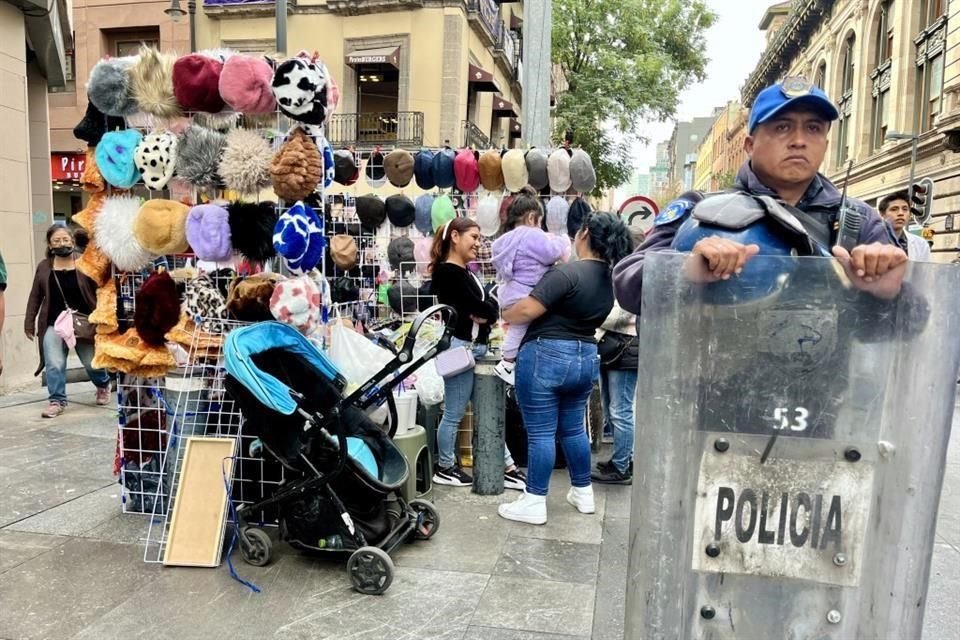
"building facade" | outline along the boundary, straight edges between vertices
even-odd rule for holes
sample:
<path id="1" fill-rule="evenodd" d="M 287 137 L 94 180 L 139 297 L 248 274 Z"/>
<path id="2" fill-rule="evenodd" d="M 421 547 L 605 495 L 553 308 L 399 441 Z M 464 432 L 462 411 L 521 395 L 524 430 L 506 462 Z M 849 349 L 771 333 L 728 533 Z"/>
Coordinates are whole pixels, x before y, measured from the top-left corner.
<path id="1" fill-rule="evenodd" d="M 697 150 L 697 158 L 694 171 L 693 188 L 700 191 L 712 191 L 713 171 L 714 130 L 722 127 L 722 117 L 717 116 L 701 142 Z"/>
<path id="2" fill-rule="evenodd" d="M 501 4 L 492 0 L 378 0 L 370 2 L 347 0 L 288 0 L 286 55 L 293 55 L 302 50 L 318 53 L 338 82 L 342 98 L 337 112 L 327 121 L 327 137 L 335 147 L 350 147 L 360 150 L 398 146 L 408 148 L 472 145 L 476 147 L 513 147 L 522 135 L 522 2 Z M 223 47 L 250 53 L 274 53 L 276 49 L 274 3 L 249 3 L 242 0 L 205 0 L 196 17 L 198 48 Z"/>
<path id="3" fill-rule="evenodd" d="M 832 127 L 828 152 L 823 169 L 827 176 L 842 187 L 850 165 L 849 193 L 875 205 L 884 195 L 907 188 L 911 169 L 911 146 L 916 141 L 915 178 L 930 177 L 934 184 L 933 216 L 929 227 L 934 231 L 933 259 L 947 262 L 957 257 L 960 241 L 960 171 L 960 135 L 960 0 L 796 0 L 775 34 L 769 35 L 769 45 L 742 90 L 743 103 L 748 106 L 762 88 L 788 75 L 803 75 L 825 90 L 837 105 L 842 116 Z"/>
<path id="4" fill-rule="evenodd" d="M 690 121 L 677 121 L 667 144 L 670 183 L 683 186 L 683 190 L 691 189 L 694 181 L 694 168 L 689 167 L 692 154 L 692 164 L 696 165 L 696 152 L 701 142 L 708 133 L 714 121 L 714 116 L 694 118 Z"/>
<path id="5" fill-rule="evenodd" d="M 650 167 L 649 173 L 650 177 L 650 193 L 663 193 L 668 187 L 670 183 L 670 172 L 668 143 L 665 141 L 656 144 L 656 164 Z"/>
<path id="6" fill-rule="evenodd" d="M 0 340 L 3 368 L 0 378 L 0 393 L 21 387 L 30 382 L 37 363 L 37 344 L 25 339 L 23 333 L 24 315 L 36 265 L 45 255 L 45 230 L 53 222 L 49 148 L 47 92 L 49 87 L 64 86 L 68 73 L 67 55 L 73 46 L 68 4 L 63 0 L 45 1 L 26 0 L 19 2 L 0 2 L 0 128 L 4 138 L 0 150 L 0 222 L 4 231 L 0 236 L 0 250 L 7 269 L 7 287 L 4 293 L 5 319 Z"/>

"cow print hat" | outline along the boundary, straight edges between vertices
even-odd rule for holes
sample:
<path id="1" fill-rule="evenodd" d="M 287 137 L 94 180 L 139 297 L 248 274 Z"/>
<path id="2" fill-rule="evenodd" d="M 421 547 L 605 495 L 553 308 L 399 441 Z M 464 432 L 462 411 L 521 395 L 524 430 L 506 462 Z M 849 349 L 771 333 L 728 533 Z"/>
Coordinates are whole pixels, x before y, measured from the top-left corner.
<path id="1" fill-rule="evenodd" d="M 295 57 L 284 61 L 278 65 L 274 74 L 272 85 L 273 92 L 281 112 L 293 119 L 303 123 L 319 125 L 324 123 L 328 107 L 327 94 L 327 80 L 328 72 L 326 66 L 321 62 L 308 57 L 304 52 Z"/>
<path id="2" fill-rule="evenodd" d="M 138 146 L 135 153 L 135 164 L 142 174 L 145 186 L 151 190 L 161 190 L 165 188 L 174 174 L 177 156 L 178 138 L 171 131 L 153 133 L 146 135 Z"/>

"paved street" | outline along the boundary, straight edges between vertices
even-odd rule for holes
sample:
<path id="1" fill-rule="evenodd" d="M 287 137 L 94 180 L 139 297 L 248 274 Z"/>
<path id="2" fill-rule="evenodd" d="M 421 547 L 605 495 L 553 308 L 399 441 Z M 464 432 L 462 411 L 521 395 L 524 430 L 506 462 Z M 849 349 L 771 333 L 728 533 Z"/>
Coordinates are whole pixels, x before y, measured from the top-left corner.
<path id="1" fill-rule="evenodd" d="M 120 488 L 110 473 L 115 441 L 114 412 L 94 406 L 90 385 L 71 385 L 69 395 L 74 401 L 65 415 L 53 422 L 39 417 L 45 395 L 39 390 L 0 398 L 0 611 L 0 638 L 14 640 L 26 638 L 329 638 L 425 638 L 451 640 L 554 640 L 574 638 L 621 639 L 630 489 L 598 487 L 597 515 L 581 516 L 564 503 L 562 490 L 550 496 L 548 525 L 533 527 L 503 521 L 494 511 L 501 498 L 483 498 L 466 491 L 437 488 L 434 498 L 442 517 L 442 528 L 435 540 L 405 547 L 395 555 L 398 572 L 387 596 L 371 597 L 354 594 L 341 567 L 305 557 L 280 544 L 277 559 L 267 568 L 249 567 L 235 554 L 239 574 L 264 589 L 255 595 L 230 578 L 226 565 L 216 569 L 169 569 L 143 562 L 146 518 L 120 513 Z M 924 638 L 928 640 L 960 640 L 954 612 L 960 591 L 960 446 L 953 440 L 942 498 Z"/>

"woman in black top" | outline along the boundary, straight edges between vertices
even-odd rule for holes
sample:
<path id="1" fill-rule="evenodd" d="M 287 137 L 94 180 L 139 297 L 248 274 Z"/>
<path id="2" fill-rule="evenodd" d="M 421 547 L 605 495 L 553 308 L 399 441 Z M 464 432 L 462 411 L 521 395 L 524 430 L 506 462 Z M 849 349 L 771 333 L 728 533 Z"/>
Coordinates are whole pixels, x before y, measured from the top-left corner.
<path id="1" fill-rule="evenodd" d="M 49 404 L 41 415 L 46 418 L 54 418 L 62 414 L 67 404 L 66 389 L 66 369 L 68 345 L 54 330 L 54 324 L 61 313 L 68 309 L 84 314 L 90 314 L 96 305 L 96 285 L 91 279 L 77 271 L 75 263 L 75 239 L 68 227 L 58 223 L 51 226 L 46 233 L 48 246 L 46 259 L 40 262 L 37 268 L 25 315 L 25 332 L 28 340 L 40 335 L 41 368 L 46 370 Z M 89 377 L 96 387 L 95 404 L 104 405 L 109 402 L 109 375 L 103 370 L 90 367 L 95 352 L 93 342 L 77 340 L 75 350 Z"/>
<path id="2" fill-rule="evenodd" d="M 593 513 L 595 509 L 591 478 L 590 450 L 584 423 L 586 402 L 599 375 L 600 363 L 594 335 L 613 307 L 612 266 L 629 253 L 631 246 L 629 232 L 617 216 L 607 213 L 589 214 L 573 240 L 579 260 L 555 267 L 544 276 L 527 297 L 522 299 L 504 313 L 504 320 L 531 323 L 519 350 L 516 368 L 516 391 L 528 436 L 528 483 L 524 495 L 515 502 L 501 505 L 498 511 L 503 518 L 534 524 L 545 524 L 547 517 L 545 500 L 555 459 L 555 441 L 558 435 L 566 458 L 572 486 L 566 500 L 582 513 Z"/>
<path id="3" fill-rule="evenodd" d="M 479 279 L 467 269 L 467 264 L 475 260 L 482 240 L 478 224 L 472 219 L 460 217 L 452 220 L 437 230 L 431 254 L 431 291 L 441 303 L 453 307 L 457 313 L 457 320 L 450 348 L 465 346 L 473 349 L 475 359 L 486 354 L 491 328 L 498 318 L 498 308 L 496 302 L 487 296 Z M 432 482 L 452 486 L 471 486 L 473 479 L 457 464 L 454 452 L 457 431 L 473 393 L 474 381 L 474 369 L 444 379 L 445 392 L 444 411 L 438 430 L 439 461 Z M 525 486 L 525 478 L 515 465 L 509 452 L 505 448 L 505 488 L 522 490 Z"/>

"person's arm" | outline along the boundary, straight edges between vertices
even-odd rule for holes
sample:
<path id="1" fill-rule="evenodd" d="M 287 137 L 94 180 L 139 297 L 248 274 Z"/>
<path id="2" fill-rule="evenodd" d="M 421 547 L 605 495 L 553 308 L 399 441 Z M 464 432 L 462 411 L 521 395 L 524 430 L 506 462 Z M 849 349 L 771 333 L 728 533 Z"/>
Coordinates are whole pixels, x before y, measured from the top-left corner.
<path id="1" fill-rule="evenodd" d="M 503 319 L 512 324 L 527 324 L 540 317 L 547 311 L 546 307 L 538 300 L 530 296 L 526 296 L 510 307 L 510 308 L 503 311 Z"/>
<path id="2" fill-rule="evenodd" d="M 39 278 L 40 267 L 38 267 L 28 300 L 24 321 L 24 331 L 29 340 L 33 340 L 36 334 L 36 318 L 43 302 L 43 289 Z"/>
<path id="3" fill-rule="evenodd" d="M 514 324 L 529 323 L 544 315 L 550 307 L 569 293 L 573 289 L 574 284 L 567 275 L 558 267 L 547 272 L 527 297 L 520 300 L 504 312 L 503 316 L 506 321 Z"/>
<path id="4" fill-rule="evenodd" d="M 681 219 L 673 223 L 653 228 L 642 244 L 629 256 L 619 262 L 613 270 L 613 280 L 615 297 L 623 309 L 635 314 L 640 314 L 642 291 L 643 264 L 645 256 L 648 252 L 662 251 L 670 248 L 677 230 L 682 223 Z"/>
<path id="5" fill-rule="evenodd" d="M 538 232 L 531 235 L 530 245 L 528 249 L 535 259 L 542 265 L 547 266 L 551 266 L 555 264 L 561 259 L 563 252 L 563 245 L 560 236 L 549 234 L 541 230 L 537 230 Z"/>

